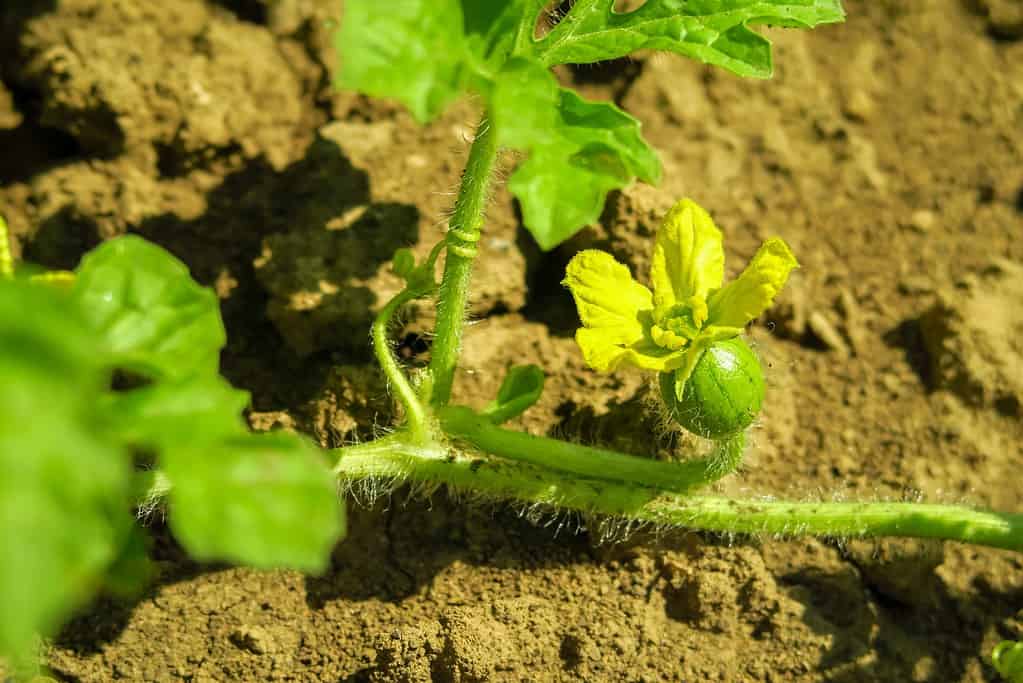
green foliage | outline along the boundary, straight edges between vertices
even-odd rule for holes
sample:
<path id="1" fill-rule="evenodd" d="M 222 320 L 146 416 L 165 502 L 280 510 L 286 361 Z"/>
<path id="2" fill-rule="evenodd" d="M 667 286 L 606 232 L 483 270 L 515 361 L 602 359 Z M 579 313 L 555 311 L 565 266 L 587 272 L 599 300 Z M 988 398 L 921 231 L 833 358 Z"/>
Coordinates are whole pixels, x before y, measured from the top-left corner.
<path id="1" fill-rule="evenodd" d="M 844 15 L 839 0 L 654 0 L 629 13 L 613 12 L 614 0 L 577 0 L 569 14 L 534 46 L 543 64 L 589 63 L 622 57 L 642 49 L 669 51 L 722 67 L 740 76 L 766 78 L 772 75 L 771 44 L 767 39 L 751 30 L 750 26 L 763 24 L 799 28 L 810 28 L 820 24 L 843 21 Z"/>
<path id="2" fill-rule="evenodd" d="M 559 64 L 580 64 L 623 57 L 643 48 L 671 52 L 723 67 L 739 75 L 764 78 L 772 73 L 770 42 L 749 27 L 766 24 L 805 28 L 844 19 L 840 0 L 649 0 L 634 12 L 615 13 L 613 0 L 576 0 L 569 12 L 541 39 L 533 34 L 549 2 L 542 0 L 404 0 L 386 5 L 373 0 L 346 0 L 344 19 L 335 41 L 341 60 L 339 86 L 401 101 L 419 121 L 428 122 L 462 94 L 472 91 L 484 98 L 501 145 L 530 153 L 508 185 L 521 203 L 526 226 L 544 249 L 552 248 L 598 217 L 607 193 L 639 179 L 654 184 L 661 176 L 656 155 L 639 134 L 639 123 L 611 103 L 589 103 L 570 90 L 559 87 L 548 69 Z"/>
<path id="3" fill-rule="evenodd" d="M 159 378 L 170 378 L 194 375 L 215 375 L 219 364 L 219 352 L 226 340 L 215 294 L 192 280 L 185 265 L 160 248 L 133 235 L 106 243 L 84 257 L 76 273 L 75 285 L 72 291 L 78 309 L 97 339 L 106 364 Z"/>
<path id="4" fill-rule="evenodd" d="M 177 448 L 164 458 L 163 465 L 173 485 L 171 492 L 171 526 L 176 536 L 194 557 L 202 559 L 227 559 L 258 567 L 288 566 L 321 572 L 337 538 L 343 533 L 335 483 L 325 457 L 309 443 L 290 434 L 272 433 L 268 434 L 239 434 L 217 444 L 213 454 L 206 448 Z"/>
<path id="5" fill-rule="evenodd" d="M 225 337 L 215 294 L 192 281 L 185 266 L 161 249 L 132 236 L 105 243 L 83 259 L 70 291 L 35 282 L 0 280 L 0 451 L 0 581 L 0 653 L 19 657 L 30 650 L 33 633 L 49 634 L 103 585 L 122 593 L 145 574 L 145 546 L 133 521 L 133 506 L 146 473 L 133 470 L 135 454 L 143 453 L 162 469 L 170 487 L 170 525 L 178 539 L 195 558 L 321 571 L 343 529 L 343 517 L 329 465 L 308 443 L 293 434 L 250 434 L 241 416 L 249 395 L 232 388 L 218 373 L 218 357 Z M 111 388 L 127 375 L 129 388 Z"/>
<path id="6" fill-rule="evenodd" d="M 118 446 L 104 437 L 94 399 L 103 391 L 105 376 L 90 358 L 94 347 L 74 307 L 62 296 L 27 283 L 0 281 L 0 424 L 0 563 L 0 653 L 19 657 L 30 651 L 34 632 L 52 633 L 69 613 L 85 602 L 98 587 L 108 566 L 114 561 L 132 525 L 129 496 L 130 461 Z"/>
<path id="7" fill-rule="evenodd" d="M 992 654 L 992 664 L 1001 676 L 1009 683 L 1023 683 L 1023 643 L 1012 641 L 1002 641 L 994 650 Z"/>
<path id="8" fill-rule="evenodd" d="M 521 203 L 525 221 L 542 249 L 550 249 L 570 237 L 581 227 L 598 219 L 608 191 L 625 186 L 637 178 L 652 183 L 660 181 L 661 169 L 657 156 L 640 136 L 640 122 L 611 104 L 588 102 L 569 89 L 559 88 L 552 73 L 534 61 L 516 58 L 508 62 L 492 92 L 492 122 L 502 145 L 529 151 L 530 155 L 509 180 L 509 188 Z"/>
<path id="9" fill-rule="evenodd" d="M 499 390 L 496 399 L 480 413 L 488 418 L 492 424 L 500 424 L 520 415 L 539 400 L 543 390 L 545 378 L 542 369 L 535 365 L 511 366 Z"/>

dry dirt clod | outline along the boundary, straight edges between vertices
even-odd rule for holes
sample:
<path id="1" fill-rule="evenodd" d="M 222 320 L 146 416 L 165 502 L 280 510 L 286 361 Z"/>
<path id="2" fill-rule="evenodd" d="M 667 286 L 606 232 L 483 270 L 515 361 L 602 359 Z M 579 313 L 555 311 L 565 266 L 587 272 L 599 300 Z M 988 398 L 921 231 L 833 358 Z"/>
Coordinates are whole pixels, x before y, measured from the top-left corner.
<path id="1" fill-rule="evenodd" d="M 268 630 L 262 627 L 256 626 L 243 626 L 234 630 L 230 635 L 230 639 L 233 644 L 239 648 L 250 652 L 254 654 L 265 654 L 276 649 L 276 644 L 274 638 Z"/>
<path id="2" fill-rule="evenodd" d="M 1023 4 L 1015 0 L 973 0 L 987 16 L 988 28 L 992 35 L 1003 40 L 1012 41 L 1023 38 Z"/>
<path id="3" fill-rule="evenodd" d="M 68 131 L 86 150 L 106 156 L 124 153 L 142 157 L 156 148 L 168 164 L 183 166 L 201 162 L 211 154 L 236 148 L 248 158 L 262 156 L 278 169 L 290 162 L 294 139 L 302 135 L 307 112 L 300 85 L 267 31 L 212 9 L 199 0 L 182 0 L 172 3 L 105 2 L 73 0 L 60 12 L 42 14 L 28 23 L 19 43 L 21 58 L 15 77 L 21 85 L 44 93 L 44 117 L 48 125 Z"/>
<path id="4" fill-rule="evenodd" d="M 874 116 L 876 108 L 875 102 L 868 92 L 861 88 L 855 88 L 848 93 L 843 104 L 843 111 L 850 119 L 861 122 L 867 122 Z"/>
<path id="5" fill-rule="evenodd" d="M 838 307 L 844 318 L 844 326 L 852 351 L 859 356 L 866 344 L 864 322 L 862 310 L 855 296 L 849 288 L 843 287 L 839 293 Z"/>
<path id="6" fill-rule="evenodd" d="M 923 234 L 927 233 L 935 227 L 937 220 L 937 216 L 933 211 L 925 209 L 920 209 L 912 212 L 909 219 L 909 226 L 914 230 Z"/>
<path id="7" fill-rule="evenodd" d="M 953 288 L 946 288 L 939 293 L 937 303 L 920 318 L 921 333 L 931 361 L 932 379 L 936 387 L 954 392 L 973 405 L 992 407 L 1002 414 L 1018 416 L 1023 405 L 1023 283 L 1023 264 L 999 259 L 977 273 L 966 276 Z"/>
<path id="8" fill-rule="evenodd" d="M 15 107 L 12 95 L 2 82 L 0 82 L 0 130 L 17 128 L 22 122 L 22 117 Z"/>
<path id="9" fill-rule="evenodd" d="M 852 540 L 842 544 L 843 555 L 859 569 L 870 586 L 885 596 L 902 604 L 923 610 L 937 608 L 941 599 L 943 587 L 935 571 L 944 561 L 944 543 L 927 540 L 903 539 L 884 539 L 880 540 Z"/>

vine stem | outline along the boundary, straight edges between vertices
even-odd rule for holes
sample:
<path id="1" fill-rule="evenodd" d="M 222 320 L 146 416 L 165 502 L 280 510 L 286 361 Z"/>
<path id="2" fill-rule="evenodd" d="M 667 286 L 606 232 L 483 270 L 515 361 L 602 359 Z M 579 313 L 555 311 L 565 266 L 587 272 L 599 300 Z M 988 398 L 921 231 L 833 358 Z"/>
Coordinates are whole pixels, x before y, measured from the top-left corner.
<path id="1" fill-rule="evenodd" d="M 428 413 L 395 357 L 388 339 L 388 328 L 392 318 L 402 306 L 423 295 L 424 292 L 411 288 L 406 288 L 393 297 L 377 314 L 371 328 L 371 335 L 375 354 L 392 390 L 405 410 L 406 428 L 413 439 L 419 443 L 426 443 L 430 438 Z"/>
<path id="2" fill-rule="evenodd" d="M 485 114 L 478 126 L 465 168 L 446 239 L 447 245 L 444 271 L 438 295 L 437 320 L 429 370 L 432 388 L 430 399 L 431 405 L 444 406 L 449 401 L 460 347 L 473 263 L 477 253 L 487 196 L 498 152 L 496 139 Z"/>
<path id="3" fill-rule="evenodd" d="M 589 478 L 625 482 L 680 493 L 689 492 L 709 484 L 734 471 L 740 465 L 745 445 L 745 438 L 742 432 L 726 440 L 718 442 L 710 456 L 678 462 L 666 462 L 529 434 L 498 427 L 482 416 L 463 406 L 449 406 L 438 410 L 437 415 L 442 428 L 449 436 L 466 441 L 482 451 L 504 458 Z"/>
<path id="4" fill-rule="evenodd" d="M 912 503 L 789 502 L 770 500 L 735 500 L 719 496 L 681 495 L 635 484 L 583 478 L 521 462 L 456 453 L 435 444 L 428 447 L 409 442 L 401 432 L 377 441 L 333 451 L 339 457 L 334 472 L 342 482 L 351 485 L 363 480 L 406 481 L 427 486 L 446 485 L 454 491 L 496 500 L 511 500 L 528 506 L 537 505 L 659 525 L 726 533 L 790 536 L 872 537 L 887 536 L 944 539 L 1023 552 L 1023 514 L 1001 513 L 951 505 Z"/>

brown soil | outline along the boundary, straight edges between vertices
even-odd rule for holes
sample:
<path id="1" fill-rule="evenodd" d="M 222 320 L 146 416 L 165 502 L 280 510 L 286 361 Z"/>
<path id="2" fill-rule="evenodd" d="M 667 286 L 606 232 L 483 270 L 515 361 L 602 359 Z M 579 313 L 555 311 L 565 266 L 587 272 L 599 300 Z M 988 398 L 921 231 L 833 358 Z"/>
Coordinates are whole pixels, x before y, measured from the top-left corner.
<path id="1" fill-rule="evenodd" d="M 613 195 L 603 219 L 560 250 L 542 255 L 526 237 L 508 192 L 496 190 L 481 255 L 457 398 L 476 406 L 490 400 L 507 364 L 535 361 L 550 373 L 545 397 L 520 422 L 525 429 L 642 452 L 679 448 L 672 436 L 650 439 L 658 423 L 642 376 L 599 376 L 584 368 L 571 338 L 575 312 L 557 280 L 575 248 L 606 247 L 642 273 L 657 213 L 683 194 L 707 206 L 726 233 L 729 272 L 734 273 L 768 234 L 784 235 L 804 265 L 778 305 L 752 333 L 769 375 L 769 396 L 745 470 L 720 486 L 732 494 L 858 499 L 926 498 L 1020 510 L 1023 485 L 1023 21 L 1016 0 L 848 1 L 849 23 L 807 33 L 775 31 L 777 75 L 771 82 L 750 82 L 679 59 L 656 55 L 562 73 L 591 97 L 612 98 L 638 117 L 665 162 L 666 182 Z M 153 530 L 161 576 L 138 601 L 101 601 L 64 629 L 48 655 L 59 680 L 546 681 L 995 681 L 983 658 L 1001 638 L 1023 636 L 1023 560 L 1019 555 L 952 544 L 722 538 L 680 532 L 607 543 L 599 526 L 567 516 L 523 517 L 514 509 L 398 494 L 367 509 L 352 505 L 352 530 L 323 578 L 189 563 L 158 523 Z M 368 436 L 391 419 L 381 380 L 368 358 L 368 315 L 398 286 L 385 264 L 397 246 L 410 245 L 422 256 L 440 236 L 477 112 L 465 103 L 424 129 L 394 105 L 329 90 L 331 0 L 22 0 L 0 10 L 0 209 L 15 230 L 17 255 L 64 268 L 97 241 L 132 230 L 168 247 L 220 294 L 231 339 L 223 364 L 232 382 L 253 392 L 252 425 L 298 428 L 329 446 Z M 432 305 L 408 311 L 404 356 L 421 363 Z"/>

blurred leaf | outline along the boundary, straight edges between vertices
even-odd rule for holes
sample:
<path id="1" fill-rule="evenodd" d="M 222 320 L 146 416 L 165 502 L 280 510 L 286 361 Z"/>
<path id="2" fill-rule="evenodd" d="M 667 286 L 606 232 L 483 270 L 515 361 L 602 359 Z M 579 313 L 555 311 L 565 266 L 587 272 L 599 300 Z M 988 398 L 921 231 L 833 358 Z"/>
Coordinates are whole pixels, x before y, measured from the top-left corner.
<path id="1" fill-rule="evenodd" d="M 77 271 L 77 277 L 72 292 L 79 310 L 94 333 L 108 365 L 134 370 L 150 377 L 182 378 L 196 374 L 216 374 L 219 363 L 219 352 L 226 340 L 216 294 L 193 281 L 186 266 L 161 248 L 138 237 L 129 235 L 105 242 L 84 257 Z"/>
<path id="2" fill-rule="evenodd" d="M 341 67 L 337 85 L 375 96 L 395 98 L 407 107 L 420 122 L 428 122 L 463 92 L 468 54 L 461 7 L 458 0 L 404 0 L 383 4 L 375 0 L 348 0 L 344 6 L 344 19 L 335 37 L 335 45 L 341 58 Z"/>
<path id="3" fill-rule="evenodd" d="M 0 281 L 0 521 L 0 652 L 18 658 L 27 654 L 37 632 L 51 636 L 74 610 L 86 602 L 100 585 L 109 566 L 115 560 L 132 526 L 129 482 L 131 462 L 124 451 L 104 439 L 94 409 L 95 399 L 107 378 L 95 361 L 94 341 L 66 297 L 41 285 Z"/>
<path id="4" fill-rule="evenodd" d="M 150 538 L 145 531 L 136 524 L 132 524 L 103 580 L 103 591 L 122 598 L 133 598 L 139 596 L 156 574 L 156 569 L 148 554 Z"/>
<path id="5" fill-rule="evenodd" d="M 107 363 L 143 372 L 151 381 L 143 386 L 106 395 L 100 402 L 109 421 L 109 433 L 124 445 L 152 451 L 171 484 L 171 528 L 185 547 L 198 558 L 228 560 L 245 564 L 317 570 L 323 568 L 340 533 L 339 501 L 331 469 L 315 449 L 294 435 L 251 435 L 241 417 L 249 394 L 233 389 L 217 372 L 219 350 L 225 338 L 215 294 L 191 280 L 187 267 L 161 248 L 132 236 L 105 243 L 83 259 L 75 289 L 75 299 L 99 334 L 98 341 L 108 350 Z"/>
<path id="6" fill-rule="evenodd" d="M 491 79 L 518 46 L 532 43 L 532 30 L 543 0 L 399 0 L 385 4 L 372 0 L 346 0 L 342 24 L 333 39 L 340 61 L 337 86 L 374 96 L 392 98 L 403 104 L 422 123 L 431 121 L 450 103 L 468 90 L 487 93 Z"/>
<path id="7" fill-rule="evenodd" d="M 104 401 L 105 412 L 113 421 L 109 428 L 121 442 L 136 446 L 163 451 L 212 444 L 225 438 L 248 433 L 241 414 L 250 401 L 247 393 L 235 389 L 219 375 L 209 374 L 177 380 L 161 381 L 129 391 L 109 394 Z"/>
<path id="8" fill-rule="evenodd" d="M 550 249 L 571 236 L 585 225 L 599 218 L 607 192 L 630 184 L 637 178 L 653 183 L 659 181 L 661 170 L 656 154 L 641 137 L 639 122 L 612 104 L 587 102 L 570 90 L 559 88 L 553 75 L 545 68 L 527 60 L 511 60 L 496 82 L 492 97 L 492 120 L 502 145 L 530 151 L 530 156 L 509 179 L 509 188 L 521 203 L 525 224 L 543 249 Z"/>
<path id="9" fill-rule="evenodd" d="M 225 560 L 257 567 L 292 567 L 311 572 L 320 572 L 326 568 L 334 544 L 344 534 L 344 510 L 340 504 L 335 481 L 322 454 L 308 442 L 294 435 L 283 433 L 242 435 L 222 442 L 213 450 L 174 449 L 165 455 L 163 466 L 172 483 L 170 524 L 175 534 L 192 556 L 204 560 Z"/>
<path id="10" fill-rule="evenodd" d="M 311 570 L 323 569 L 342 530 L 343 517 L 330 467 L 317 450 L 296 436 L 250 434 L 240 413 L 248 403 L 247 393 L 233 389 L 216 371 L 224 332 L 215 295 L 192 280 L 186 267 L 165 251 L 138 238 L 126 237 L 106 243 L 85 257 L 70 293 L 42 283 L 0 281 L 0 558 L 0 652 L 19 661 L 31 653 L 37 633 L 49 635 L 102 587 L 122 593 L 138 589 L 150 575 L 144 540 L 130 514 L 138 491 L 131 464 L 137 448 L 153 455 L 166 470 L 171 489 L 173 530 L 196 556 Z M 115 368 L 143 375 L 139 386 L 110 388 Z"/>
<path id="11" fill-rule="evenodd" d="M 1001 676 L 1009 683 L 1023 683 L 1023 642 L 1009 641 L 1001 641 L 992 654 L 992 664 Z"/>

